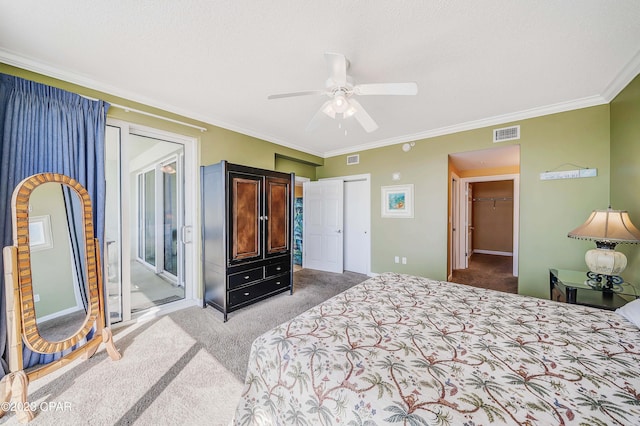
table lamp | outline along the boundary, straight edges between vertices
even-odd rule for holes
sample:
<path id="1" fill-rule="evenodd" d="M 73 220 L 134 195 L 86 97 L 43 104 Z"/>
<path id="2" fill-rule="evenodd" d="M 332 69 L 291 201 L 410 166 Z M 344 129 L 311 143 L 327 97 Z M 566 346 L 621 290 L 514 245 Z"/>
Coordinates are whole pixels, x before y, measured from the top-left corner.
<path id="1" fill-rule="evenodd" d="M 620 276 L 627 264 L 626 256 L 622 253 L 615 251 L 616 244 L 635 244 L 640 243 L 640 231 L 632 224 L 627 211 L 619 210 L 614 210 L 610 207 L 605 210 L 594 210 L 588 218 L 585 223 L 568 233 L 568 237 L 572 238 L 595 241 L 597 247 L 586 252 L 585 261 L 589 270 L 587 283 L 592 286 L 608 293 L 612 293 L 614 285 L 620 284 L 624 281 Z"/>

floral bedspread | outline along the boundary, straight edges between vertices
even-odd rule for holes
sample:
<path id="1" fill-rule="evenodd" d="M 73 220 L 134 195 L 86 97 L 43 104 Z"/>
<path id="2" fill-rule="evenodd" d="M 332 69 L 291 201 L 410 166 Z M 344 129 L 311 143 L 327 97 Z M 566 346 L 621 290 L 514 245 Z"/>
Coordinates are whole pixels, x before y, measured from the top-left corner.
<path id="1" fill-rule="evenodd" d="M 625 319 L 612 312 L 399 274 L 387 273 L 370 279 L 336 296 L 257 338 L 253 344 L 244 390 L 233 422 L 240 425 L 372 425 L 376 424 L 480 426 L 492 423 L 530 425 L 640 425 L 640 330 Z"/>

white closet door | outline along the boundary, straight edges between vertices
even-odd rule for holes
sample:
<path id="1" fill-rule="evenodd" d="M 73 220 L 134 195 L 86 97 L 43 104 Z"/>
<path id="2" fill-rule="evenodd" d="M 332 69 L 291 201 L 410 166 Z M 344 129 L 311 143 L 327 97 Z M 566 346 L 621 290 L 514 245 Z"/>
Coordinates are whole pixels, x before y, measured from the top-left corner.
<path id="1" fill-rule="evenodd" d="M 368 274 L 369 252 L 369 236 L 368 232 L 369 228 L 369 191 L 368 182 L 364 180 L 356 181 L 344 181 L 344 269 L 348 271 L 364 274 Z"/>
<path id="2" fill-rule="evenodd" d="M 303 268 L 315 269 L 330 272 L 343 273 L 343 182 L 339 179 L 314 182 L 304 182 L 303 187 Z"/>

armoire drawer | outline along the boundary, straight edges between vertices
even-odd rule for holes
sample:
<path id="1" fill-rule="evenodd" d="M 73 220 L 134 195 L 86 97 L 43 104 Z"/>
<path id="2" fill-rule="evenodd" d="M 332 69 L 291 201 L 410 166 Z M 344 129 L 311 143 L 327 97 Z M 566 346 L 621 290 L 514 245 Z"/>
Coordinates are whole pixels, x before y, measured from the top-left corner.
<path id="1" fill-rule="evenodd" d="M 229 307 L 240 305 L 279 290 L 289 288 L 290 282 L 290 275 L 284 275 L 279 277 L 274 278 L 248 286 L 231 291 L 228 294 L 228 303 Z"/>
<path id="2" fill-rule="evenodd" d="M 290 262 L 288 261 L 271 265 L 267 265 L 265 268 L 265 277 L 269 277 L 277 275 L 282 274 L 289 271 L 290 269 Z"/>
<path id="3" fill-rule="evenodd" d="M 260 280 L 264 278 L 263 272 L 263 268 L 262 267 L 258 268 L 252 269 L 234 274 L 228 276 L 228 289 L 231 290 L 240 286 L 256 281 Z"/>

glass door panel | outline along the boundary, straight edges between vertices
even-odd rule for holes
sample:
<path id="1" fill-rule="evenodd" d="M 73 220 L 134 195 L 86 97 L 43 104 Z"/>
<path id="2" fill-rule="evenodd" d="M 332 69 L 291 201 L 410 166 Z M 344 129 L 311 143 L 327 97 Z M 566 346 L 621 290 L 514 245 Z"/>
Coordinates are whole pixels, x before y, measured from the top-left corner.
<path id="1" fill-rule="evenodd" d="M 171 163 L 163 165 L 161 169 L 163 180 L 163 194 L 164 246 L 164 271 L 178 277 L 178 214 L 177 191 L 177 161 Z"/>
<path id="2" fill-rule="evenodd" d="M 141 233 L 140 238 L 142 245 L 138 250 L 142 252 L 141 258 L 150 265 L 155 266 L 156 252 L 156 223 L 155 218 L 156 214 L 155 205 L 155 170 L 151 170 L 141 175 L 142 177 L 142 187 L 138 189 L 142 197 L 140 205 L 140 209 L 139 216 L 143 219 L 138 229 Z"/>
<path id="3" fill-rule="evenodd" d="M 178 143 L 137 135 L 131 135 L 131 151 L 138 154 L 129 158 L 130 174 L 137 177 L 131 192 L 137 193 L 137 202 L 130 217 L 137 218 L 137 248 L 132 246 L 132 252 L 138 253 L 137 259 L 131 261 L 131 311 L 136 312 L 185 298 L 184 279 L 182 275 L 184 258 L 178 237 L 183 226 L 184 198 L 182 168 L 179 164 L 179 159 L 183 158 L 184 146 Z"/>
<path id="4" fill-rule="evenodd" d="M 106 186 L 105 209 L 105 239 L 102 249 L 104 264 L 103 279 L 107 296 L 107 307 L 111 323 L 122 321 L 123 317 L 123 305 L 121 279 L 122 274 L 121 255 L 121 217 L 120 212 L 121 208 L 120 197 L 121 177 L 120 173 L 121 155 L 120 149 L 121 137 L 121 131 L 119 127 L 107 126 L 105 138 L 105 174 Z"/>

